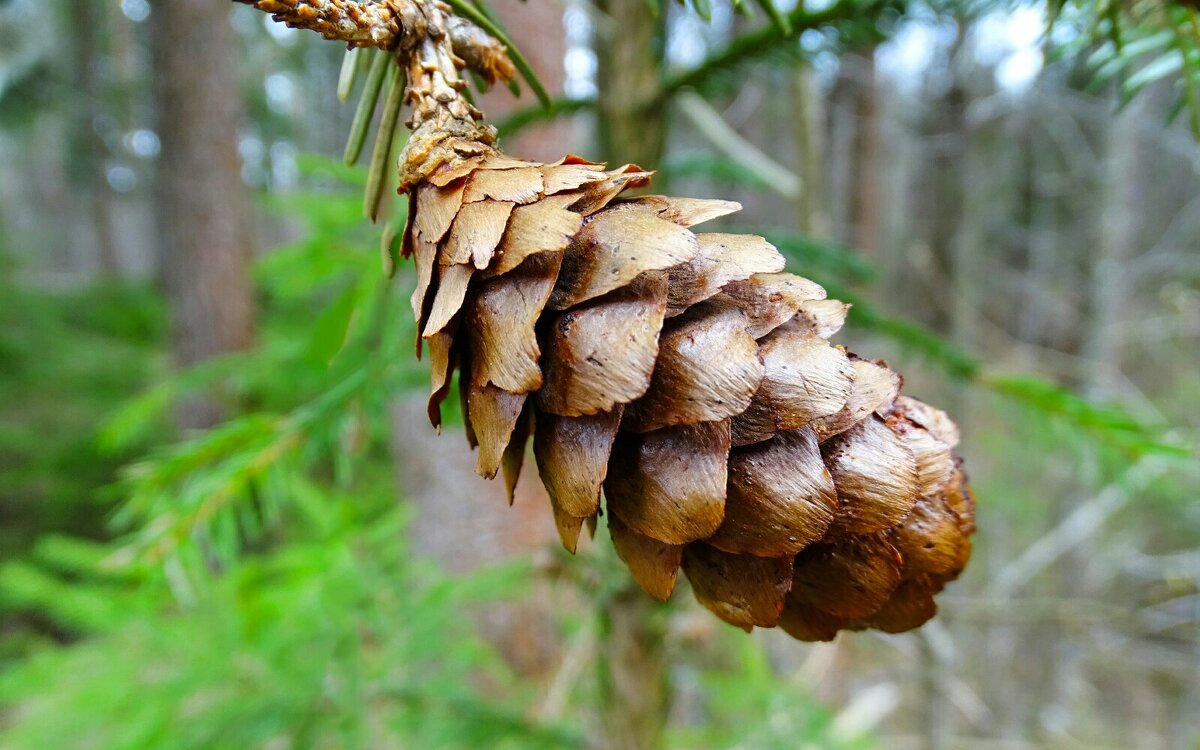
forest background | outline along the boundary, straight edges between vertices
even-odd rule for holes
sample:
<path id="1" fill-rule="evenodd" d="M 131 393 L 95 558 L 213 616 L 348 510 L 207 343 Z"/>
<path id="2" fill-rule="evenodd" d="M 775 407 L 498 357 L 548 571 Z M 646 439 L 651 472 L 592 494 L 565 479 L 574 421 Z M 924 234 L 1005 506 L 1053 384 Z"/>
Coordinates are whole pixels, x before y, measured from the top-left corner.
<path id="1" fill-rule="evenodd" d="M 738 199 L 746 208 L 725 223 L 767 235 L 789 257 L 789 267 L 855 304 L 841 341 L 888 357 L 912 394 L 946 406 L 959 422 L 981 516 L 972 566 L 940 599 L 941 615 L 915 635 L 849 634 L 830 644 L 800 644 L 769 630 L 748 637 L 701 614 L 685 589 L 661 606 L 632 591 L 603 530 L 573 558 L 559 551 L 545 496 L 528 475 L 510 509 L 499 487 L 473 476 L 471 454 L 453 426 L 440 438 L 424 422 L 422 365 L 412 361 L 406 268 L 390 283 L 380 271 L 379 228 L 361 218 L 366 169 L 340 163 L 355 107 L 335 98 L 342 50 L 221 0 L 0 0 L 0 748 L 654 748 L 1200 748 L 1200 467 L 1195 458 L 1200 359 L 1200 24 L 1190 3 L 1132 4 L 1142 15 L 1113 26 L 1126 4 L 1067 5 L 1051 26 L 1046 7 L 1019 3 L 853 0 L 780 7 L 790 31 L 719 0 L 660 6 L 646 0 L 497 0 L 493 8 L 549 89 L 553 105 L 495 90 L 480 100 L 511 154 L 552 161 L 568 151 L 657 169 L 657 192 Z"/>

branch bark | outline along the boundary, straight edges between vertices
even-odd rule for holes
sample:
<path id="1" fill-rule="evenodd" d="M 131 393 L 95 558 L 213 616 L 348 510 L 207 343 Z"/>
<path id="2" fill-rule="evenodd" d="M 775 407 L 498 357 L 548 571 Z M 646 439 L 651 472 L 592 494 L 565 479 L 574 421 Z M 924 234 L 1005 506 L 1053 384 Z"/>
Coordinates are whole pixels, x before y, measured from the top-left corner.
<path id="1" fill-rule="evenodd" d="M 292 27 L 312 30 L 331 40 L 343 41 L 353 47 L 375 47 L 390 49 L 398 43 L 401 30 L 400 19 L 390 3 L 360 3 L 353 0 L 234 0 L 272 14 L 273 19 Z"/>

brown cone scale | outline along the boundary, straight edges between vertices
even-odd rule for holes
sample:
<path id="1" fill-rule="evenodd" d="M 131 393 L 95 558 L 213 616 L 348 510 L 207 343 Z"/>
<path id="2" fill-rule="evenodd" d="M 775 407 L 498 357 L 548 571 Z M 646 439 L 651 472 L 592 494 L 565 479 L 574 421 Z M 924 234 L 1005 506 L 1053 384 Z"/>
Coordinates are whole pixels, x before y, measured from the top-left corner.
<path id="1" fill-rule="evenodd" d="M 783 270 L 783 257 L 761 236 L 692 232 L 692 227 L 739 210 L 736 202 L 651 196 L 621 199 L 622 191 L 647 184 L 650 174 L 631 164 L 612 170 L 570 155 L 554 165 L 525 162 L 491 152 L 444 165 L 414 189 L 403 246 L 418 268 L 412 307 L 433 362 L 430 415 L 437 425 L 453 371 L 458 370 L 469 439 L 480 450 L 477 468 L 485 477 L 503 473 L 511 497 L 531 436 L 537 473 L 547 489 L 563 544 L 573 552 L 582 528 L 604 513 L 618 555 L 650 596 L 669 599 L 682 569 L 698 601 L 720 618 L 743 629 L 778 626 L 801 640 L 831 640 L 842 629 L 899 632 L 920 626 L 937 612 L 933 597 L 960 574 L 970 555 L 975 505 L 955 451 L 960 435 L 945 413 L 900 393 L 901 377 L 882 363 L 861 358 L 828 341 L 845 323 L 849 306 L 828 296 L 818 284 Z"/>

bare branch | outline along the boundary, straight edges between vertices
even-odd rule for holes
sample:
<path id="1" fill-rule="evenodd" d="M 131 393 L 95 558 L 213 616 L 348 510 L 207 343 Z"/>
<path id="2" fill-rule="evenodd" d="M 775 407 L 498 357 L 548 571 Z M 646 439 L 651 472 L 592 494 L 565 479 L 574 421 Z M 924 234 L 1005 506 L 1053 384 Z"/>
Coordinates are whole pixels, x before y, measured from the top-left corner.
<path id="1" fill-rule="evenodd" d="M 1163 473 L 1169 464 L 1151 457 L 1143 457 L 1129 469 L 1119 481 L 1109 485 L 1088 502 L 1081 504 L 1059 522 L 1052 530 L 1029 546 L 996 575 L 988 589 L 989 595 L 1002 597 L 1010 596 L 1036 575 L 1052 565 L 1066 552 L 1084 542 L 1100 529 L 1109 518 L 1122 508 L 1144 487 Z"/>
<path id="2" fill-rule="evenodd" d="M 775 192 L 786 198 L 796 199 L 804 188 L 800 177 L 772 158 L 739 134 L 721 116 L 703 97 L 691 92 L 683 92 L 676 97 L 676 102 L 680 109 L 705 137 L 718 149 L 756 175 Z"/>

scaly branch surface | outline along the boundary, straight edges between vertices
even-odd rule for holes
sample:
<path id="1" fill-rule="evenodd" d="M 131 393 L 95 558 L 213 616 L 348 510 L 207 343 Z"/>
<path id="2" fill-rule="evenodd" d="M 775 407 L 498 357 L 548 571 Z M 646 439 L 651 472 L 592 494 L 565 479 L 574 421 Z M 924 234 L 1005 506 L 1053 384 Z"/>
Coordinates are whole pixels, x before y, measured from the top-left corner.
<path id="1" fill-rule="evenodd" d="M 482 121 L 482 115 L 466 98 L 460 71 L 465 68 L 474 70 L 490 83 L 510 80 L 516 72 L 503 44 L 468 20 L 454 15 L 449 6 L 439 0 L 384 0 L 380 2 L 356 2 L 352 0 L 236 0 L 272 14 L 275 19 L 295 28 L 306 28 L 354 47 L 375 47 L 391 51 L 407 73 L 406 103 L 412 106 L 412 115 L 406 124 L 414 131 L 400 160 L 401 190 L 407 190 L 440 167 L 464 158 L 492 151 L 496 138 L 495 129 Z"/>
<path id="2" fill-rule="evenodd" d="M 401 189 L 406 190 L 427 177 L 440 167 L 473 156 L 493 151 L 496 135 L 495 129 L 483 122 L 482 115 L 464 96 L 465 83 L 458 71 L 466 65 L 465 60 L 454 54 L 450 33 L 452 14 L 448 6 L 435 0 L 411 4 L 420 11 L 420 28 L 407 35 L 400 45 L 400 58 L 407 61 L 408 79 L 406 101 L 413 109 L 408 125 L 413 131 L 401 160 Z M 462 29 L 470 26 L 460 18 L 454 26 Z"/>
<path id="3" fill-rule="evenodd" d="M 272 14 L 274 19 L 291 27 L 313 30 L 328 39 L 343 41 L 354 47 L 376 47 L 389 49 L 395 45 L 401 32 L 401 23 L 392 3 L 360 3 L 353 0 L 234 0 Z"/>

